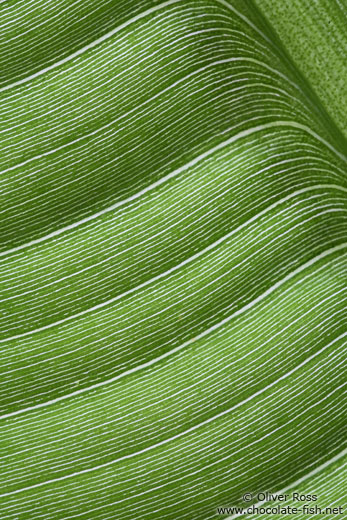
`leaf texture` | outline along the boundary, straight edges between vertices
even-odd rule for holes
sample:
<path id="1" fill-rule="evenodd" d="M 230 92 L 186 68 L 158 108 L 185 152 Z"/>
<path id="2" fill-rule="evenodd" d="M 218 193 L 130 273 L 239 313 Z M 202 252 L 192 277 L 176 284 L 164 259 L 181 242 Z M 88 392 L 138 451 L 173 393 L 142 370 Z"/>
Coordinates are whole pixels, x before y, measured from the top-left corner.
<path id="1" fill-rule="evenodd" d="M 336 0 L 277 2 L 273 0 L 89 0 L 7 1 L 0 3 L 1 188 L 0 271 L 0 383 L 1 519 L 108 520 L 114 519 L 207 520 L 220 518 L 217 507 L 242 504 L 243 493 L 285 490 L 319 494 L 319 506 L 344 505 L 346 312 L 345 292 L 346 270 L 346 67 L 344 63 L 346 4 Z"/>

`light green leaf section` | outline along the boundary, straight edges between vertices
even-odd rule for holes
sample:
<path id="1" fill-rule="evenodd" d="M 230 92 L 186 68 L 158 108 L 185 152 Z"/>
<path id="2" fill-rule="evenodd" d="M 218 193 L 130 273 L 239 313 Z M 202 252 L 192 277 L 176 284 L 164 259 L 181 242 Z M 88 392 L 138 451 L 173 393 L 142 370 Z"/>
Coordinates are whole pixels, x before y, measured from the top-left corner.
<path id="1" fill-rule="evenodd" d="M 304 504 L 307 508 L 304 513 L 297 512 L 293 517 L 304 520 L 310 517 L 322 519 L 327 517 L 334 518 L 339 518 L 343 517 L 346 505 L 346 498 L 345 485 L 347 476 L 345 458 L 346 452 L 344 451 L 334 459 L 327 464 L 322 465 L 309 472 L 304 478 L 299 480 L 293 485 L 280 491 L 288 497 L 285 501 L 281 500 L 275 500 L 267 502 L 259 502 L 253 506 L 259 510 L 255 515 L 242 515 L 241 517 L 250 520 L 255 520 L 259 518 L 269 517 L 275 520 L 282 520 L 285 514 L 270 514 L 261 515 L 261 508 L 273 508 L 290 506 L 293 509 L 303 509 Z M 236 514 L 231 516 L 223 515 L 220 517 L 229 520 L 240 517 Z M 315 495 L 316 499 L 312 500 Z"/>
<path id="2" fill-rule="evenodd" d="M 318 495 L 318 507 L 346 506 L 344 487 L 346 408 L 346 260 L 347 256 L 346 150 L 346 71 L 343 56 L 347 43 L 343 22 L 347 8 L 341 1 L 203 0 L 88 0 L 0 1 L 0 173 L 0 456 L 0 518 L 15 520 L 143 520 L 218 520 L 217 507 L 243 506 L 242 494 L 286 490 Z M 253 520 L 267 515 L 243 515 Z"/>

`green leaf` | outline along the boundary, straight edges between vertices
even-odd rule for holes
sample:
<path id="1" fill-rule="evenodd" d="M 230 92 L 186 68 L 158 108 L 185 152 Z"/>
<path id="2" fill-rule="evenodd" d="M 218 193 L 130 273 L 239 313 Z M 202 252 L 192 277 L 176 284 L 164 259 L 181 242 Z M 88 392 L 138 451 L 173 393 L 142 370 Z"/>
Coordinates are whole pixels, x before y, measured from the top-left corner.
<path id="1" fill-rule="evenodd" d="M 289 494 L 285 506 L 299 506 L 293 494 L 316 495 L 319 508 L 344 506 L 345 374 L 346 344 L 346 134 L 346 2 L 330 0 L 280 2 L 273 0 L 85 0 L 13 1 L 0 2 L 0 130 L 1 134 L 0 227 L 0 438 L 1 466 L 0 519 L 22 520 L 114 519 L 207 520 L 234 516 L 231 509 L 220 515 L 217 508 L 284 505 L 276 499 L 262 501 L 262 492 Z M 243 518 L 270 518 L 250 511 Z M 251 493 L 251 503 L 243 502 L 243 494 Z M 302 510 L 295 517 L 307 518 Z"/>

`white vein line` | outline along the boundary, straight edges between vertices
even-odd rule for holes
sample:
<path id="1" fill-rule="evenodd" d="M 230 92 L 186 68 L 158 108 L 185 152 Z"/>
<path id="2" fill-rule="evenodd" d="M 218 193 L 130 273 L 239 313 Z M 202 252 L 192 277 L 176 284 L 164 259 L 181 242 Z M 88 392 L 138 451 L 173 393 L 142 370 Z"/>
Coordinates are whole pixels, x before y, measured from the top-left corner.
<path id="1" fill-rule="evenodd" d="M 306 408 L 300 415 L 299 413 L 299 417 L 305 412 L 314 408 L 318 405 L 323 402 L 329 397 L 337 392 L 344 385 L 340 385 L 340 386 L 336 388 L 331 392 L 324 397 L 324 398 L 317 402 L 317 401 Z M 226 456 L 225 457 L 224 455 L 222 459 L 215 461 L 207 466 L 200 468 L 189 474 L 190 476 L 195 475 L 199 473 L 208 467 L 214 466 L 219 463 L 230 458 L 230 454 Z M 261 438 L 255 441 L 248 445 L 248 447 L 252 445 L 258 444 L 260 442 L 264 439 L 272 435 L 276 432 L 282 429 L 283 429 L 283 425 L 271 431 Z M 164 486 L 162 485 L 158 486 L 156 486 L 156 487 L 142 493 L 137 494 L 132 497 L 130 497 L 130 499 L 133 499 L 134 497 L 142 495 L 155 490 Z M 270 394 L 270 397 L 265 397 L 262 403 L 263 404 L 271 398 L 281 390 L 279 389 L 280 390 L 276 390 L 275 394 Z M 160 463 L 162 461 L 164 462 L 167 457 L 167 453 L 164 452 L 159 459 Z M 324 370 L 324 366 L 328 363 L 329 363 L 329 357 L 328 360 L 321 366 L 317 365 L 317 372 L 321 367 L 321 371 Z M 134 477 L 131 478 L 125 481 L 128 483 L 137 479 Z M 251 412 L 256 407 L 256 403 L 250 408 Z M 244 426 L 240 429 L 239 427 L 240 432 L 245 430 L 245 426 Z M 129 500 L 129 496 L 128 498 L 121 500 L 121 502 Z M 144 465 L 138 467 L 142 470 L 144 469 Z M 343 359 L 340 364 L 337 366 L 341 366 L 343 363 Z M 292 422 L 296 418 L 293 418 L 289 421 Z M 175 479 L 174 482 L 176 482 L 180 479 Z M 338 356 L 336 355 L 332 358 L 334 359 Z M 295 395 L 294 398 L 297 399 L 297 395 Z M 194 447 L 194 443 L 190 446 Z M 145 462 L 149 461 L 145 458 Z M 182 447 L 179 451 L 182 452 Z M 293 400 L 292 396 L 290 400 Z M 164 484 L 165 487 L 168 484 Z M 220 448 L 218 451 L 221 452 Z M 185 447 L 183 449 L 186 449 L 186 445 Z M 120 503 L 118 502 L 120 501 L 116 502 L 114 503 Z M 286 452 L 289 449 L 287 448 Z M 321 377 L 319 381 L 322 379 Z"/>
<path id="2" fill-rule="evenodd" d="M 262 346 L 258 346 L 253 350 L 242 356 L 237 359 L 244 360 L 255 353 L 261 349 L 267 350 L 267 347 L 272 340 L 273 342 L 275 337 L 281 336 L 289 327 L 301 320 L 304 320 L 311 311 L 313 312 L 320 307 L 321 301 L 319 303 L 310 309 L 301 316 L 301 315 L 295 320 L 282 329 L 276 334 L 270 338 L 266 338 L 265 342 Z M 159 399 L 156 404 L 163 403 L 172 397 L 183 393 L 195 388 L 202 382 L 204 383 L 211 380 L 211 374 L 207 377 L 198 380 L 193 384 L 189 386 L 180 388 L 181 389 L 172 394 L 170 393 L 166 395 L 163 399 Z M 134 408 L 128 413 L 124 413 L 127 409 L 125 405 L 124 405 L 117 410 L 117 414 L 110 420 L 103 422 L 103 426 L 110 425 L 120 418 L 120 417 L 125 418 L 134 417 Z M 79 435 L 73 432 L 76 430 L 70 428 L 66 428 L 66 417 L 65 420 L 56 423 L 58 428 L 63 428 L 65 432 L 64 437 L 65 440 L 69 439 L 70 443 L 73 438 Z M 213 376 L 218 378 L 226 369 L 230 370 L 229 369 L 236 364 L 237 364 L 237 360 L 230 362 L 227 366 L 222 369 L 218 369 L 218 365 L 213 359 L 213 365 L 215 369 Z M 84 432 L 89 432 L 90 435 L 94 430 L 100 426 L 91 425 L 87 423 Z M 151 407 L 153 405 L 146 403 L 144 407 L 141 400 L 141 408 L 135 414 L 142 414 L 143 411 Z M 242 370 L 238 369 L 233 373 L 238 376 L 236 382 L 238 383 L 242 377 Z M 23 449 L 16 450 L 16 457 L 20 454 L 25 453 L 31 450 L 31 448 L 27 448 Z M 47 442 L 45 441 L 42 446 L 46 447 L 56 443 L 56 436 L 54 439 Z M 285 366 L 285 362 L 281 358 L 276 360 L 276 362 L 279 361 L 277 367 L 281 368 Z M 184 405 L 183 410 L 188 410 L 190 405 L 188 401 L 183 401 Z M 35 425 L 39 424 L 39 428 L 32 430 L 32 434 L 35 435 L 40 429 L 40 424 L 37 420 Z M 183 373 L 185 378 L 188 374 L 189 370 L 182 371 L 182 369 L 180 369 L 181 376 Z M 142 421 L 141 417 L 137 419 L 132 421 L 133 425 Z M 85 410 L 83 410 L 84 413 L 76 417 L 81 420 L 85 417 Z M 14 457 L 12 453 L 7 455 L 4 455 L 3 459 Z M 267 363 L 264 361 L 259 367 L 267 367 Z M 176 414 L 176 412 L 168 417 L 172 421 Z M 25 419 L 20 422 L 22 428 L 26 421 Z M 22 448 L 23 442 L 21 440 L 18 444 L 20 448 Z M 166 381 L 172 382 L 174 380 L 172 378 L 168 379 L 165 378 Z M 45 454 L 52 452 L 54 450 L 45 450 Z M 105 444 L 105 441 L 100 441 L 99 446 Z M 295 349 L 293 347 L 293 350 L 289 352 L 291 357 Z M 213 384 L 210 388 L 215 392 L 215 387 Z M 262 383 L 266 378 L 262 378 L 258 383 Z M 106 401 L 102 401 L 102 406 L 106 406 Z M 342 289 L 335 294 L 338 295 L 342 293 Z M 264 358 L 266 356 L 264 354 L 260 354 L 260 357 Z M 324 335 L 326 335 L 327 329 L 324 328 Z M 37 455 L 34 455 L 29 461 L 33 459 Z M 121 398 L 123 398 L 125 394 L 121 394 Z M 321 317 L 321 321 L 324 325 L 324 322 Z M 303 338 L 307 337 L 307 332 Z M 158 382 L 158 378 L 154 381 Z M 331 299 L 331 295 L 330 297 L 327 299 Z M 85 461 L 87 459 L 84 457 Z M 4 464 L 4 469 L 6 466 Z M 224 405 L 225 401 L 222 404 Z M 135 431 L 139 431 L 138 429 Z M 9 464 L 7 467 L 11 465 Z"/>
<path id="3" fill-rule="evenodd" d="M 4 174 L 13 171 L 34 161 L 54 154 L 58 152 L 96 135 L 104 130 L 113 126 L 122 119 L 126 119 L 129 115 L 135 113 L 140 109 L 186 81 L 197 75 L 218 65 L 229 63 L 247 62 L 255 64 L 270 71 L 283 79 L 290 85 L 299 90 L 299 87 L 284 74 L 278 70 L 270 66 L 266 62 L 247 56 L 241 56 L 222 59 L 213 61 L 204 66 L 197 69 L 176 80 L 170 85 L 118 117 L 88 133 L 82 135 L 55 148 L 29 158 L 24 161 L 11 166 L 0 172 L 0 174 Z M 24 123 L 0 130 L 0 134 L 5 133 L 24 124 L 31 123 L 34 119 L 30 119 Z M 285 96 L 290 96 L 289 92 L 285 90 L 280 91 Z M 257 72 L 257 77 L 263 76 L 268 77 L 261 72 Z M 235 79 L 239 74 L 234 74 Z M 39 115 L 36 119 L 41 119 Z M 30 136 L 27 141 L 31 139 Z M 303 108 L 306 108 L 303 104 Z"/>
<path id="4" fill-rule="evenodd" d="M 19 86 L 45 74 L 46 73 L 72 60 L 98 45 L 124 29 L 125 28 L 142 19 L 171 5 L 181 2 L 183 0 L 169 0 L 153 7 L 131 18 L 92 42 L 66 57 L 35 73 L 22 79 L 0 88 L 0 92 L 6 91 L 16 86 Z M 220 2 L 222 0 L 216 0 Z"/>
<path id="5" fill-rule="evenodd" d="M 121 31 L 125 28 L 142 19 L 169 6 L 182 2 L 182 0 L 169 0 L 153 7 L 131 18 L 92 42 L 66 57 L 35 73 L 22 79 L 0 88 L 0 92 L 6 91 L 16 86 L 19 86 L 45 74 L 46 73 L 72 60 L 110 38 Z M 267 41 L 272 43 L 268 37 L 246 17 L 232 6 L 225 0 L 216 0 L 216 2 L 230 10 L 251 27 Z"/>
<path id="6" fill-rule="evenodd" d="M 42 237 L 0 253 L 0 257 L 19 251 L 31 246 L 52 238 L 86 223 L 96 219 L 101 216 L 110 212 L 132 201 L 137 199 L 187 170 L 216 152 L 235 142 L 240 139 L 261 131 L 278 127 L 291 127 L 302 130 L 308 133 L 335 153 L 343 160 L 347 163 L 347 158 L 339 152 L 329 143 L 323 138 L 307 126 L 293 121 L 288 120 L 286 121 L 277 121 L 256 126 L 242 131 L 196 157 L 184 165 L 133 195 L 106 208 L 90 216 L 84 218 L 74 223 L 59 229 Z"/>
<path id="7" fill-rule="evenodd" d="M 208 419 L 181 432 L 174 436 L 142 449 L 134 453 L 128 454 L 111 461 L 67 475 L 36 484 L 13 491 L 5 493 L 0 495 L 2 497 L 20 493 L 27 490 L 44 486 L 56 482 L 68 479 L 83 474 L 89 473 L 99 469 L 113 465 L 121 461 L 132 458 L 160 447 L 178 439 L 220 418 L 241 407 L 245 404 L 257 397 L 290 376 L 318 356 L 332 345 L 347 335 L 347 332 L 340 335 L 316 352 L 307 358 L 301 363 L 271 383 L 240 402 Z M 345 386 L 341 384 L 339 388 Z"/>
<path id="8" fill-rule="evenodd" d="M 303 193 L 310 192 L 321 189 L 333 189 L 347 193 L 347 189 L 341 186 L 334 184 L 323 184 L 319 185 L 313 185 L 294 192 L 279 200 L 252 217 L 246 222 L 242 224 L 213 243 L 169 269 L 121 293 L 107 301 L 96 305 L 107 305 L 124 297 L 172 273 L 203 255 L 208 251 L 215 248 L 219 244 L 245 227 L 247 222 L 251 223 L 255 221 L 257 216 L 262 216 L 279 205 L 294 197 Z M 90 270 L 95 268 L 117 258 L 120 254 L 120 251 L 117 254 L 105 257 L 102 261 L 95 261 L 90 266 L 82 267 L 79 270 L 51 280 L 47 283 L 42 283 L 38 285 L 34 283 L 27 289 L 20 292 L 16 293 L 16 289 L 21 288 L 21 284 L 13 285 L 12 288 L 15 294 L 2 299 L 0 299 L 0 303 L 15 300 L 29 294 L 35 293 L 39 287 L 40 290 L 48 287 L 55 286 L 63 281 L 69 280 L 84 273 L 87 274 Z M 158 235 L 142 241 L 140 245 L 148 244 L 154 238 L 158 238 L 163 232 L 162 230 Z M 128 253 L 137 246 L 131 246 L 122 250 L 121 253 Z M 168 223 L 167 229 L 171 229 L 175 223 L 173 219 L 174 224 Z M 40 280 L 39 273 L 40 269 L 36 270 L 37 279 Z M 91 309 L 86 309 L 80 312 L 87 312 Z M 308 200 L 312 201 L 317 195 Z M 56 264 L 49 264 L 52 268 Z M 52 322 L 52 326 L 58 322 Z M 28 331 L 29 334 L 34 331 Z M 0 339 L 0 343 L 4 341 Z M 88 287 L 93 287 L 93 284 Z"/>
<path id="9" fill-rule="evenodd" d="M 302 483 L 312 477 L 316 475 L 323 470 L 327 468 L 344 457 L 347 453 L 347 448 L 341 452 L 308 473 L 280 490 L 275 492 L 276 495 L 282 494 L 288 490 L 294 489 Z M 232 520 L 241 516 L 240 514 L 236 514 L 224 518 L 224 520 Z M 264 501 L 260 501 L 253 505 L 257 507 L 265 503 Z"/>
<path id="10" fill-rule="evenodd" d="M 156 358 L 128 370 L 116 376 L 105 381 L 100 382 L 90 386 L 50 400 L 46 402 L 35 405 L 19 410 L 2 415 L 0 419 L 5 419 L 48 406 L 107 385 L 129 375 L 151 366 L 168 357 L 169 357 L 185 348 L 192 343 L 204 337 L 218 329 L 236 317 L 252 308 L 258 303 L 265 299 L 269 295 L 309 267 L 321 260 L 334 253 L 347 248 L 347 242 L 334 247 L 326 251 L 321 253 L 312 259 L 297 268 L 256 298 L 221 321 L 207 329 L 200 334 Z"/>
<path id="11" fill-rule="evenodd" d="M 95 305 L 89 308 L 41 327 L 8 337 L 0 339 L 0 344 L 41 332 L 88 314 L 103 308 L 150 285 L 163 278 L 173 273 L 196 260 L 229 239 L 243 229 L 277 207 L 291 199 L 299 195 L 319 189 L 333 188 L 347 193 L 347 189 L 337 185 L 331 184 L 322 184 L 300 189 L 275 202 L 258 213 L 219 239 L 178 264 L 146 281 L 108 300 Z"/>
<path id="12" fill-rule="evenodd" d="M 81 100 L 92 93 L 98 93 L 96 99 L 98 99 L 100 95 L 99 87 L 94 87 L 86 93 L 79 95 L 65 103 L 62 104 L 57 102 L 46 112 L 46 115 L 52 114 L 72 104 L 77 100 Z M 262 60 L 246 56 L 244 58 L 262 65 L 278 75 L 301 93 L 303 92 L 297 84 L 282 72 L 277 69 L 272 67 Z M 180 48 L 181 51 L 185 51 L 190 46 L 184 44 L 186 40 L 188 36 L 200 35 L 203 33 L 208 33 L 212 31 L 212 29 L 202 29 L 198 31 L 193 31 L 182 37 L 175 40 L 175 43 L 183 44 Z M 0 134 L 14 129 L 41 118 L 39 115 L 30 119 L 16 123 L 6 129 L 1 130 Z M 241 46 L 243 50 L 249 50 L 249 36 L 245 36 L 242 32 L 243 39 L 232 39 L 230 40 L 236 42 Z M 141 64 L 145 64 L 148 60 L 148 54 L 142 53 L 139 58 L 140 61 L 136 61 L 136 64 L 129 65 L 127 69 L 127 73 Z M 118 80 L 124 76 L 121 74 L 117 74 L 110 79 L 105 80 L 102 84 L 104 86 L 115 80 Z M 162 48 L 162 50 L 168 50 L 167 57 L 173 59 L 174 64 L 178 60 L 173 58 L 173 52 L 169 52 L 172 46 L 169 45 Z M 240 31 L 225 30 L 226 34 L 222 36 L 229 36 L 229 34 L 240 33 Z M 72 93 L 78 93 L 77 84 L 72 91 Z M 184 72 L 186 68 L 179 68 L 179 72 Z M 115 59 L 111 59 L 108 63 L 114 63 Z M 154 53 L 150 55 L 151 59 L 157 53 Z M 153 73 L 151 73 L 149 77 L 154 77 Z M 302 103 L 304 108 L 307 109 L 307 106 Z M 262 47 L 260 43 L 256 42 L 257 45 Z M 223 17 L 219 17 L 215 20 L 218 20 Z M 105 126 L 109 126 L 112 122 Z M 266 51 L 268 48 L 264 47 Z"/>

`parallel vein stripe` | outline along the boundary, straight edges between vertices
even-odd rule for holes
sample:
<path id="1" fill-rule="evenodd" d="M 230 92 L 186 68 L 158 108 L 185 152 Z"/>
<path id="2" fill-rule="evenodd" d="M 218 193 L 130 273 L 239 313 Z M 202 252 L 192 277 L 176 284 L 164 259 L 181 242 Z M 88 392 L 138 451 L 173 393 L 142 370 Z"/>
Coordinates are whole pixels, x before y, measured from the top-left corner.
<path id="1" fill-rule="evenodd" d="M 128 117 L 139 109 L 147 105 L 164 94 L 170 91 L 187 80 L 218 65 L 236 62 L 247 62 L 256 64 L 272 72 L 280 77 L 297 89 L 300 88 L 284 74 L 280 71 L 270 66 L 266 62 L 247 56 L 243 56 L 241 57 L 233 57 L 214 61 L 196 70 L 173 82 L 173 83 L 143 102 L 137 105 L 132 109 L 104 125 L 75 139 L 71 140 L 56 148 L 30 158 L 22 162 L 12 166 L 0 172 L 0 175 L 17 169 L 43 157 L 46 157 L 56 153 L 56 152 L 64 149 L 98 134 L 104 130 L 111 127 L 117 122 L 127 118 Z M 5 133 L 24 124 L 34 121 L 36 119 L 30 119 L 29 121 L 7 128 L 0 130 L 0 134 Z M 283 94 L 288 95 L 287 91 L 283 91 Z M 261 72 L 256 75 L 261 77 Z M 41 116 L 36 117 L 40 118 Z"/>
<path id="2" fill-rule="evenodd" d="M 271 492 L 275 495 L 280 495 L 291 489 L 296 489 L 298 486 L 312 477 L 318 474 L 328 467 L 344 458 L 347 454 L 347 448 L 346 448 L 322 464 L 321 464 L 303 476 L 291 483 L 277 491 Z M 239 515 L 235 514 L 224 518 L 227 520 L 234 520 L 235 518 L 239 518 Z M 258 507 L 265 502 L 258 502 L 254 504 L 254 507 Z"/>
<path id="3" fill-rule="evenodd" d="M 88 473 L 114 464 L 123 460 L 133 458 L 143 453 L 150 451 L 167 444 L 192 432 L 228 414 L 235 409 L 239 408 L 287 378 L 300 369 L 323 352 L 332 345 L 341 339 L 347 336 L 347 333 L 343 333 L 326 345 L 321 349 L 310 356 L 297 366 L 280 377 L 275 381 L 228 409 L 223 411 L 188 429 L 168 439 L 166 439 L 154 445 L 145 448 L 134 453 L 129 454 L 112 461 L 100 465 L 67 475 L 40 483 L 7 493 L 0 494 L 0 497 L 8 496 L 56 482 L 68 479 L 83 474 Z M 337 388 L 343 388 L 347 385 L 343 384 Z"/>
<path id="4" fill-rule="evenodd" d="M 51 400 L 46 402 L 0 416 L 1 420 L 47 406 L 84 393 L 106 385 L 133 373 L 153 365 L 158 362 L 172 355 L 186 347 L 195 341 L 207 335 L 221 327 L 235 317 L 247 311 L 294 277 L 312 265 L 336 252 L 341 251 L 347 248 L 347 243 L 344 243 L 325 251 L 297 268 L 264 292 L 259 296 L 220 322 L 214 325 L 194 338 L 154 359 L 127 371 L 106 381 L 95 384 L 91 386 Z"/>
<path id="5" fill-rule="evenodd" d="M 281 199 L 264 209 L 236 228 L 208 246 L 164 272 L 157 275 L 129 290 L 122 293 L 109 300 L 91 308 L 80 312 L 85 313 L 89 313 L 100 307 L 98 305 L 103 306 L 123 298 L 124 297 L 176 271 L 182 267 L 192 262 L 203 255 L 207 252 L 213 249 L 250 224 L 282 204 L 301 194 L 308 193 L 321 189 L 335 189 L 347 193 L 347 188 L 333 184 L 323 184 L 321 185 L 313 185 L 309 187 L 300 189 Z M 117 255 L 113 255 L 91 265 L 62 277 L 54 279 L 53 281 L 40 285 L 40 289 L 46 288 L 72 278 L 103 264 L 113 258 L 117 257 Z M 38 287 L 34 287 L 3 299 L 0 302 L 10 301 L 32 293 L 36 291 Z M 64 320 L 72 319 L 83 314 L 78 313 Z M 49 325 L 53 326 L 59 322 L 55 322 Z M 18 285 L 12 288 L 14 289 L 22 286 Z"/>
<path id="6" fill-rule="evenodd" d="M 164 8 L 182 1 L 183 0 L 168 0 L 137 15 L 118 26 L 99 38 L 90 43 L 77 51 L 66 57 L 41 70 L 27 77 L 0 88 L 0 92 L 6 91 L 17 86 L 27 83 L 62 65 L 72 60 L 98 45 L 132 24 L 143 18 Z M 222 0 L 215 0 L 218 1 Z"/>
<path id="7" fill-rule="evenodd" d="M 332 151 L 345 162 L 347 163 L 347 157 L 341 153 L 328 142 L 314 131 L 308 127 L 294 121 L 277 121 L 261 125 L 242 131 L 205 152 L 169 174 L 163 177 L 154 183 L 135 194 L 104 209 L 90 216 L 84 218 L 79 221 L 64 227 L 47 235 L 0 253 L 0 258 L 55 237 L 67 231 L 75 228 L 83 224 L 94 220 L 101 216 L 110 212 L 130 202 L 139 198 L 143 195 L 182 173 L 214 153 L 237 141 L 238 140 L 258 132 L 268 129 L 279 127 L 292 127 L 307 132 Z"/>
<path id="8" fill-rule="evenodd" d="M 169 6 L 182 2 L 182 0 L 167 0 L 133 17 L 94 41 L 68 56 L 41 70 L 27 77 L 0 88 L 0 92 L 6 91 L 17 86 L 27 83 L 36 78 L 41 76 L 50 71 L 72 60 L 107 40 L 125 28 L 142 19 Z M 268 37 L 255 25 L 246 17 L 225 0 L 214 0 L 218 3 L 230 10 L 251 27 L 267 41 L 270 41 Z"/>
<path id="9" fill-rule="evenodd" d="M 9 337 L 0 339 L 0 344 L 44 331 L 77 318 L 93 312 L 109 305 L 165 277 L 180 269 L 186 265 L 191 263 L 208 252 L 214 249 L 244 228 L 264 215 L 285 202 L 303 193 L 310 192 L 316 189 L 331 187 L 335 187 L 335 185 L 319 185 L 302 189 L 290 194 L 269 206 L 233 230 L 205 248 L 173 267 L 163 273 L 161 273 L 137 286 L 114 297 L 107 301 L 98 304 L 94 306 L 62 319 L 35 329 Z M 345 191 L 347 189 L 337 186 L 338 190 Z"/>

